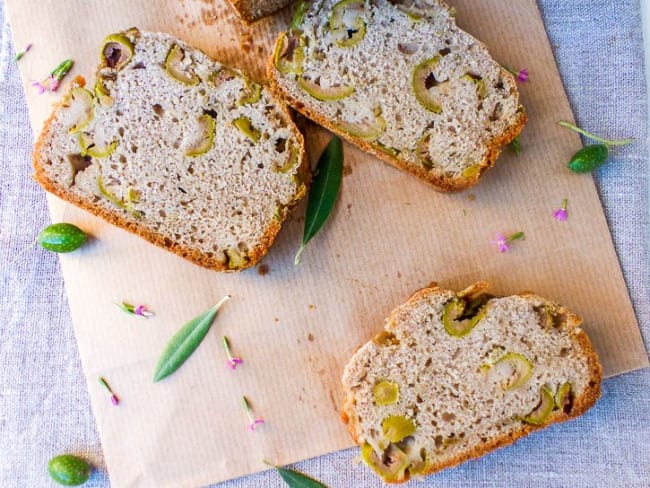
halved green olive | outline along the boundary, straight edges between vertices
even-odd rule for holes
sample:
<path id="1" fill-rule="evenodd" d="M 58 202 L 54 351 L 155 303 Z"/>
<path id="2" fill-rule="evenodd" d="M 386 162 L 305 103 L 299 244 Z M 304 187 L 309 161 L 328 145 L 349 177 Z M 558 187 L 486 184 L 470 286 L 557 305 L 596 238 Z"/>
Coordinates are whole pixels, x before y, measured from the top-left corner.
<path id="1" fill-rule="evenodd" d="M 199 126 L 202 132 L 201 137 L 193 146 L 186 151 L 186 156 L 195 157 L 205 154 L 207 152 L 213 147 L 216 130 L 216 120 L 209 114 L 205 113 L 198 117 Z"/>
<path id="2" fill-rule="evenodd" d="M 449 335 L 456 337 L 463 337 L 469 334 L 477 324 L 485 315 L 484 309 L 480 311 L 472 317 L 461 319 L 466 307 L 465 301 L 460 299 L 455 298 L 444 307 L 442 318 L 443 324 L 446 331 Z"/>
<path id="3" fill-rule="evenodd" d="M 429 132 L 421 137 L 417 144 L 416 149 L 416 156 L 418 160 L 422 165 L 425 169 L 430 170 L 434 168 L 434 163 L 432 160 L 429 148 L 431 135 Z"/>
<path id="4" fill-rule="evenodd" d="M 143 213 L 133 208 L 132 203 L 137 203 L 137 201 L 130 201 L 126 202 L 122 199 L 118 198 L 115 194 L 108 190 L 104 184 L 102 176 L 98 174 L 97 181 L 97 185 L 100 192 L 102 196 L 103 196 L 116 206 L 127 211 L 137 218 L 143 218 Z"/>
<path id="5" fill-rule="evenodd" d="M 338 128 L 354 137 L 358 137 L 365 140 L 371 141 L 376 139 L 385 131 L 387 123 L 385 119 L 379 114 L 375 113 L 374 117 L 370 120 L 366 119 L 359 122 L 351 122 L 338 120 L 335 124 Z"/>
<path id="6" fill-rule="evenodd" d="M 274 52 L 274 65 L 282 74 L 289 74 L 291 73 L 300 75 L 304 72 L 303 65 L 305 57 L 304 51 L 305 41 L 304 37 L 300 35 L 288 35 L 284 32 L 277 40 Z"/>
<path id="7" fill-rule="evenodd" d="M 479 164 L 475 164 L 468 167 L 463 170 L 462 175 L 465 178 L 472 178 L 477 175 L 480 174 L 482 166 Z"/>
<path id="8" fill-rule="evenodd" d="M 399 399 L 399 387 L 397 383 L 384 380 L 376 384 L 373 389 L 373 398 L 376 405 L 381 406 L 387 406 L 396 403 Z"/>
<path id="9" fill-rule="evenodd" d="M 384 435 L 388 441 L 395 443 L 402 441 L 406 437 L 412 435 L 416 430 L 416 426 L 412 420 L 402 416 L 391 415 L 382 421 L 382 428 Z"/>
<path id="10" fill-rule="evenodd" d="M 362 16 L 365 6 L 365 0 L 342 0 L 333 6 L 329 22 L 329 27 L 336 43 L 342 47 L 353 47 L 363 40 L 366 34 L 366 25 Z"/>
<path id="11" fill-rule="evenodd" d="M 287 173 L 297 166 L 299 163 L 300 151 L 297 146 L 292 145 L 289 150 L 289 157 L 287 161 L 283 166 L 279 166 L 275 168 L 274 167 L 274 171 L 278 173 Z"/>
<path id="12" fill-rule="evenodd" d="M 245 86 L 245 90 L 240 99 L 237 103 L 238 106 L 249 105 L 258 102 L 261 98 L 262 87 L 257 83 L 246 78 L 244 80 Z"/>
<path id="13" fill-rule="evenodd" d="M 200 82 L 200 78 L 190 69 L 182 69 L 180 66 L 185 57 L 185 52 L 178 44 L 174 44 L 171 48 L 165 60 L 165 69 L 168 73 L 168 74 L 181 83 L 191 86 L 197 85 Z"/>
<path id="14" fill-rule="evenodd" d="M 488 377 L 499 382 L 504 391 L 509 391 L 518 388 L 525 384 L 530 378 L 532 374 L 533 366 L 531 362 L 524 356 L 518 353 L 508 353 L 499 359 L 488 372 Z"/>
<path id="15" fill-rule="evenodd" d="M 354 92 L 355 88 L 352 86 L 345 86 L 343 85 L 327 87 L 323 87 L 311 80 L 302 77 L 298 79 L 298 86 L 314 98 L 323 101 L 335 101 L 340 100 L 349 96 Z"/>
<path id="16" fill-rule="evenodd" d="M 113 106 L 114 100 L 110 95 L 110 93 L 106 87 L 105 87 L 103 78 L 98 77 L 94 87 L 94 94 L 96 99 L 102 107 L 108 107 Z"/>
<path id="17" fill-rule="evenodd" d="M 134 46 L 130 39 L 125 35 L 121 33 L 117 33 L 108 36 L 105 38 L 102 49 L 102 57 L 106 66 L 113 69 L 120 70 L 129 63 L 133 57 L 134 51 Z"/>
<path id="18" fill-rule="evenodd" d="M 252 141 L 255 143 L 259 142 L 261 135 L 261 131 L 253 126 L 251 122 L 247 117 L 241 116 L 233 121 L 233 125 L 237 128 Z"/>
<path id="19" fill-rule="evenodd" d="M 461 80 L 472 82 L 475 86 L 477 93 L 479 99 L 482 100 L 486 98 L 488 94 L 487 87 L 484 79 L 479 76 L 470 74 L 469 73 L 462 76 Z"/>
<path id="20" fill-rule="evenodd" d="M 573 395 L 572 391 L 571 384 L 565 381 L 558 389 L 555 395 L 555 408 L 559 409 L 564 412 L 569 413 L 572 407 L 573 399 Z"/>
<path id="21" fill-rule="evenodd" d="M 237 250 L 233 248 L 227 248 L 225 252 L 227 257 L 227 267 L 232 270 L 241 269 L 247 262 L 247 258 Z"/>
<path id="22" fill-rule="evenodd" d="M 533 411 L 522 419 L 525 423 L 538 426 L 544 424 L 552 412 L 555 404 L 553 395 L 549 389 L 544 385 L 540 390 L 540 401 Z"/>
<path id="23" fill-rule="evenodd" d="M 64 116 L 65 117 L 64 124 L 69 125 L 68 132 L 72 135 L 80 132 L 84 129 L 94 120 L 95 114 L 94 98 L 91 92 L 81 87 L 73 87 L 70 92 L 66 102 Z"/>
<path id="24" fill-rule="evenodd" d="M 415 67 L 412 77 L 412 87 L 416 98 L 421 105 L 428 110 L 435 113 L 442 113 L 442 108 L 441 102 L 435 93 L 435 89 L 439 83 L 436 79 L 433 73 L 440 60 L 440 56 L 436 56 L 424 61 Z"/>
<path id="25" fill-rule="evenodd" d="M 384 451 L 381 457 L 376 453 L 370 444 L 366 443 L 361 448 L 361 459 L 380 476 L 385 482 L 395 482 L 404 480 L 405 472 L 409 465 L 409 460 L 407 455 L 400 449 L 396 446 L 392 444 Z"/>
<path id="26" fill-rule="evenodd" d="M 393 147 L 385 145 L 381 143 L 377 142 L 374 143 L 375 148 L 384 153 L 392 157 L 397 157 L 399 154 L 399 150 Z"/>
<path id="27" fill-rule="evenodd" d="M 118 146 L 118 141 L 116 140 L 112 141 L 111 143 L 104 146 L 97 146 L 88 135 L 84 133 L 79 133 L 79 143 L 81 150 L 81 156 L 88 156 L 96 158 L 102 158 L 110 156 Z"/>

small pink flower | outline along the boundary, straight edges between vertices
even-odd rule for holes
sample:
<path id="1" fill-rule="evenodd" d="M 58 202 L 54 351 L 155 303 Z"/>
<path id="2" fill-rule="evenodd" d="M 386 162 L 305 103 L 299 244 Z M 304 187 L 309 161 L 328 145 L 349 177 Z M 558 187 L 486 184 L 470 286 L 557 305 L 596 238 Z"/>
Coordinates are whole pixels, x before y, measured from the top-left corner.
<path id="1" fill-rule="evenodd" d="M 32 80 L 31 85 L 37 89 L 39 95 L 40 95 L 44 94 L 47 90 L 46 86 L 42 85 L 44 84 L 38 81 L 33 81 Z"/>
<path id="2" fill-rule="evenodd" d="M 118 397 L 114 394 L 112 394 L 110 398 L 112 405 L 117 406 L 119 405 L 119 401 Z"/>
<path id="3" fill-rule="evenodd" d="M 57 90 L 60 84 L 60 80 L 55 77 L 54 75 L 50 75 L 49 80 L 50 78 L 50 91 L 53 92 Z"/>
<path id="4" fill-rule="evenodd" d="M 529 74 L 528 69 L 524 68 L 518 72 L 517 77 L 518 80 L 523 83 L 527 81 L 529 77 Z"/>
<path id="5" fill-rule="evenodd" d="M 229 358 L 226 362 L 226 366 L 233 371 L 236 370 L 237 366 L 243 363 L 243 360 L 239 358 L 233 357 Z"/>
<path id="6" fill-rule="evenodd" d="M 249 422 L 249 431 L 255 431 L 258 426 L 265 423 L 264 419 L 260 417 L 254 417 L 250 404 L 247 398 L 244 396 L 242 399 L 242 403 L 245 409 Z"/>
<path id="7" fill-rule="evenodd" d="M 502 233 L 496 233 L 496 239 L 492 243 L 496 245 L 500 253 L 504 253 L 510 250 L 509 244 L 513 241 L 526 238 L 523 232 L 519 231 L 507 236 Z"/>
<path id="8" fill-rule="evenodd" d="M 223 347 L 227 357 L 226 366 L 233 371 L 235 371 L 238 365 L 242 364 L 243 360 L 232 355 L 230 345 L 228 338 L 224 336 L 222 340 Z"/>
<path id="9" fill-rule="evenodd" d="M 553 215 L 556 220 L 561 221 L 566 221 L 568 217 L 567 204 L 568 200 L 567 199 L 563 199 L 561 207 L 553 212 Z"/>

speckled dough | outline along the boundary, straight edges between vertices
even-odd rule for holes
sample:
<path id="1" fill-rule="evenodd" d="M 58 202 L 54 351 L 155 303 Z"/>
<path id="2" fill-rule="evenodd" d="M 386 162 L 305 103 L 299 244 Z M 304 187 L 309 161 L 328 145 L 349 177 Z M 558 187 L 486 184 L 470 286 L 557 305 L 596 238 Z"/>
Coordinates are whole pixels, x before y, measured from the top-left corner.
<path id="1" fill-rule="evenodd" d="M 394 469 L 401 453 L 405 453 L 408 463 L 395 477 L 383 476 L 386 482 L 402 482 L 414 475 L 425 475 L 460 463 L 511 443 L 534 430 L 581 415 L 594 404 L 600 394 L 601 368 L 587 336 L 579 326 L 581 319 L 562 307 L 530 293 L 489 299 L 483 307 L 482 317 L 468 335 L 461 337 L 450 335 L 444 327 L 442 317 L 446 306 L 453 300 L 474 295 L 488 285 L 479 283 L 458 294 L 435 286 L 418 291 L 389 316 L 384 332 L 360 348 L 345 368 L 342 383 L 347 396 L 341 412 L 356 442 Z M 522 420 L 540 404 L 540 389 L 545 386 L 554 396 L 563 383 L 571 384 L 572 403 L 566 408 L 557 407 L 538 425 L 530 425 Z M 513 389 L 504 388 L 498 361 L 510 354 L 523 355 L 532 365 L 529 377 Z M 389 442 L 382 424 L 388 416 L 401 416 L 413 422 L 416 431 L 399 442 Z M 398 387 L 398 401 L 385 405 L 377 404 L 374 388 L 381 382 L 391 382 Z M 553 326 L 546 320 L 546 310 L 553 315 Z"/>
<path id="2" fill-rule="evenodd" d="M 165 34 L 142 32 L 133 29 L 117 35 L 133 44 L 133 56 L 124 66 L 108 66 L 104 58 L 96 74 L 103 88 L 98 91 L 94 82 L 84 91 L 69 92 L 55 110 L 39 138 L 34 155 L 36 178 L 45 189 L 198 264 L 216 270 L 239 270 L 256 264 L 268 250 L 289 210 L 306 192 L 308 173 L 302 136 L 294 125 L 285 106 L 264 89 L 238 72 L 213 61 L 203 53 Z M 82 130 L 72 134 L 69 130 L 79 118 L 79 100 L 87 96 L 95 118 Z M 186 83 L 170 75 L 165 62 L 175 45 L 182 53 L 177 68 L 192 81 Z M 115 146 L 110 154 L 84 154 L 81 142 L 83 138 L 101 148 Z M 195 153 L 210 132 L 206 119 L 214 122 L 213 144 Z M 253 137 L 234 123 L 238 120 L 248 121 Z"/>
<path id="3" fill-rule="evenodd" d="M 456 26 L 453 10 L 439 0 L 411 0 L 400 2 L 392 0 L 315 0 L 296 29 L 279 36 L 275 57 L 269 63 L 268 72 L 272 88 L 294 108 L 378 158 L 420 178 L 442 191 L 457 191 L 476 184 L 484 171 L 493 165 L 500 152 L 500 148 L 518 135 L 527 119 L 521 106 L 514 77 L 493 60 L 484 45 Z M 350 36 L 363 32 L 351 45 L 341 45 L 340 33 L 335 35 L 332 24 L 335 10 L 345 4 L 356 8 L 343 9 Z M 415 73 L 418 67 L 432 59 L 437 61 L 418 86 L 427 88 L 438 109 L 428 108 L 416 95 Z M 314 95 L 303 88 L 306 82 L 328 91 L 346 89 L 331 99 Z M 286 60 L 294 60 L 302 48 L 304 56 L 298 69 L 288 69 L 281 64 Z M 379 130 L 359 134 L 358 127 L 366 128 L 379 123 Z"/>

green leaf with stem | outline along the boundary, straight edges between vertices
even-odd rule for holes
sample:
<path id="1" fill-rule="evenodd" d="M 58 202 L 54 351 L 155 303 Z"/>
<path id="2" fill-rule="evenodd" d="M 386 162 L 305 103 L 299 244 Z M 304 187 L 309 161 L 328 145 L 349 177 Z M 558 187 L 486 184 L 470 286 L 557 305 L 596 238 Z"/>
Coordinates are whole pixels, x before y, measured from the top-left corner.
<path id="1" fill-rule="evenodd" d="M 334 136 L 319 159 L 316 171 L 309 194 L 303 237 L 301 245 L 295 257 L 294 263 L 298 266 L 301 262 L 301 255 L 309 241 L 318 233 L 327 220 L 333 209 L 337 199 L 341 184 L 343 167 L 343 151 L 341 138 Z"/>
<path id="2" fill-rule="evenodd" d="M 297 471 L 274 465 L 264 460 L 264 463 L 276 469 L 280 476 L 290 488 L 327 488 L 327 486 L 320 482 L 312 478 Z"/>
<path id="3" fill-rule="evenodd" d="M 210 309 L 196 317 L 183 326 L 171 339 L 168 344 L 157 364 L 153 380 L 157 382 L 165 378 L 175 372 L 192 354 L 197 349 L 209 330 L 220 308 L 231 297 L 227 294 L 220 302 Z"/>

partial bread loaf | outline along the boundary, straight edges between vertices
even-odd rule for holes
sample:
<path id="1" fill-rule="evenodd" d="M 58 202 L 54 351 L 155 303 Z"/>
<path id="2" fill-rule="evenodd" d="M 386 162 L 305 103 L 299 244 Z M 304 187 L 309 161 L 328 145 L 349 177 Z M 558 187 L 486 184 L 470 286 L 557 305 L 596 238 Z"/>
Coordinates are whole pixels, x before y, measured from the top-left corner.
<path id="1" fill-rule="evenodd" d="M 579 326 L 581 319 L 561 306 L 529 293 L 499 298 L 484 295 L 485 283 L 478 283 L 458 294 L 435 286 L 421 290 L 392 312 L 384 331 L 357 351 L 345 368 L 343 382 L 346 398 L 341 412 L 356 442 L 361 445 L 362 458 L 387 482 L 401 482 L 447 468 L 511 443 L 537 429 L 581 415 L 594 404 L 600 394 L 601 368 L 587 336 Z"/>
<path id="2" fill-rule="evenodd" d="M 512 75 L 491 58 L 485 46 L 456 26 L 453 12 L 440 0 L 314 0 L 309 7 L 300 4 L 290 30 L 280 35 L 268 71 L 272 88 L 294 108 L 366 151 L 389 163 L 426 181 L 441 191 L 461 190 L 477 183 L 483 172 L 494 164 L 503 145 L 508 143 L 518 135 L 527 119 L 519 100 L 516 83 Z"/>
<path id="3" fill-rule="evenodd" d="M 47 190 L 61 197 L 196 263 L 215 270 L 239 270 L 255 265 L 267 253 L 289 210 L 306 192 L 305 180 L 309 178 L 302 136 L 293 123 L 286 107 L 266 90 L 240 73 L 212 60 L 202 52 L 166 34 L 142 32 L 133 29 L 106 37 L 96 82 L 87 89 L 74 86 L 53 113 L 38 140 L 34 156 L 35 178 Z"/>
<path id="4" fill-rule="evenodd" d="M 247 22 L 252 22 L 261 18 L 267 16 L 292 3 L 295 0 L 228 0 L 239 16 L 240 17 Z"/>

